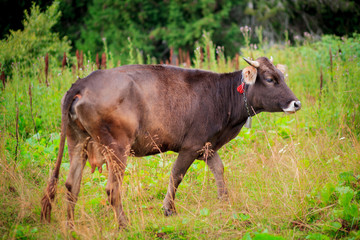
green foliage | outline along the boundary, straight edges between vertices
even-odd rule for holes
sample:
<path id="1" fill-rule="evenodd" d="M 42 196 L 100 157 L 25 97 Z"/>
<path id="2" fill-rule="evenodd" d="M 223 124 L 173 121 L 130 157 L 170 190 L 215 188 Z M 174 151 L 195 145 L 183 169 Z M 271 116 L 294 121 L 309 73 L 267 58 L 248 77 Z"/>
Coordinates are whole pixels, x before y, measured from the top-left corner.
<path id="1" fill-rule="evenodd" d="M 56 0 L 45 12 L 40 12 L 40 8 L 34 4 L 29 14 L 25 9 L 25 19 L 23 22 L 24 28 L 23 30 L 11 31 L 7 38 L 0 41 L 0 63 L 2 63 L 7 75 L 9 75 L 11 70 L 11 64 L 15 62 L 21 62 L 23 66 L 30 66 L 35 63 L 37 58 L 44 57 L 47 53 L 52 56 L 58 58 L 62 57 L 64 52 L 68 52 L 70 49 L 70 43 L 66 37 L 60 39 L 58 33 L 53 33 L 51 29 L 58 21 L 61 14 L 59 11 L 59 4 Z"/>
<path id="2" fill-rule="evenodd" d="M 254 232 L 253 234 L 247 233 L 242 237 L 242 240 L 284 240 L 284 238 L 280 236 L 275 236 L 271 234 L 269 234 L 267 229 L 263 230 L 265 231 L 259 232 Z M 251 235 L 254 235 L 252 238 Z"/>
<path id="3" fill-rule="evenodd" d="M 203 216 L 208 216 L 210 212 L 209 213 L 209 209 L 205 208 L 204 208 L 200 210 L 200 215 Z"/>
<path id="4" fill-rule="evenodd" d="M 60 140 L 60 136 L 56 133 L 50 133 L 49 136 L 41 136 L 43 131 L 41 129 L 37 134 L 25 140 L 25 141 L 21 150 L 21 154 L 23 160 L 19 166 L 20 170 L 26 170 L 29 166 L 36 167 L 45 167 L 49 159 L 55 159 L 59 144 Z"/>
<path id="5" fill-rule="evenodd" d="M 184 50 L 192 50 L 194 42 L 201 39 L 203 30 L 209 32 L 217 44 L 223 45 L 228 53 L 232 55 L 236 53 L 239 46 L 238 40 L 240 35 L 237 25 L 231 24 L 230 13 L 234 4 L 232 1 L 227 1 L 220 5 L 212 0 L 207 0 L 203 1 L 199 4 L 196 2 L 181 2 L 174 0 L 162 2 L 138 1 L 122 1 L 114 0 L 102 1 L 94 0 L 88 9 L 88 15 L 85 19 L 85 26 L 81 28 L 81 38 L 75 42 L 76 48 L 80 49 L 89 50 L 93 52 L 103 52 L 101 39 L 106 38 L 108 42 L 110 51 L 123 63 L 130 63 L 127 58 L 129 51 L 126 47 L 128 38 L 131 38 L 133 45 L 137 48 L 146 53 L 159 59 L 167 59 L 169 55 L 169 49 L 174 48 L 176 53 L 180 47 Z"/>
<path id="6" fill-rule="evenodd" d="M 38 228 L 36 227 L 32 227 L 28 225 L 17 225 L 15 228 L 15 236 L 13 236 L 17 239 L 37 239 L 36 237 L 36 233 L 38 233 Z"/>
<path id="7" fill-rule="evenodd" d="M 319 198 L 322 208 L 326 209 L 330 209 L 328 214 L 331 215 L 327 221 L 321 221 L 321 215 L 317 215 L 316 217 L 318 224 L 321 223 L 322 229 L 323 231 L 333 237 L 342 236 L 346 236 L 354 230 L 358 229 L 360 225 L 360 199 L 357 197 L 360 191 L 360 187 L 358 184 L 359 179 L 351 172 L 343 172 L 338 175 L 340 180 L 336 188 L 332 183 L 328 183 L 319 191 Z M 329 239 L 327 238 L 323 238 L 321 233 L 308 235 L 307 239 Z M 311 201 L 311 204 L 316 206 L 316 202 Z M 332 202 L 328 200 L 332 198 Z"/>
<path id="8" fill-rule="evenodd" d="M 97 0 L 85 5 L 83 0 L 73 1 L 80 21 L 74 22 L 72 13 L 76 11 L 69 7 L 70 3 L 63 3 L 62 8 L 69 17 L 63 19 L 64 25 L 68 27 L 62 31 L 70 34 L 75 44 L 76 48 L 94 52 L 103 52 L 101 38 L 108 38 L 110 51 L 125 64 L 127 53 L 126 47 L 128 36 L 132 39 L 135 47 L 160 60 L 168 59 L 170 48 L 188 50 L 194 49 L 194 43 L 202 38 L 202 31 L 209 32 L 213 42 L 217 45 L 225 47 L 226 55 L 233 57 L 246 40 L 239 31 L 240 26 L 251 25 L 252 29 L 247 40 L 263 45 L 263 38 L 272 41 L 292 40 L 295 36 L 305 39 L 304 32 L 318 35 L 323 32 L 328 34 L 349 35 L 359 30 L 359 4 L 352 0 L 342 0 L 336 3 L 332 1 L 310 1 L 302 0 L 295 3 L 285 0 L 265 1 L 239 1 L 229 0 L 218 2 L 213 0 L 191 1 L 182 1 L 174 0 L 157 2 L 136 0 L 137 1 L 125 1 L 113 0 L 101 1 Z M 67 20 L 73 23 L 69 26 Z"/>
<path id="9" fill-rule="evenodd" d="M 270 234 L 266 233 L 259 233 L 258 235 L 257 233 L 253 239 L 254 240 L 284 240 L 284 238 L 279 236 L 274 236 Z"/>
<path id="10" fill-rule="evenodd" d="M 319 233 L 313 233 L 309 234 L 306 238 L 306 239 L 313 240 L 327 240 L 331 239 L 327 236 Z"/>
<path id="11" fill-rule="evenodd" d="M 106 199 L 105 187 L 107 183 L 108 172 L 104 166 L 102 175 L 98 171 L 91 175 L 89 164 L 85 166 L 81 189 L 75 213 L 76 225 L 72 232 L 68 231 L 66 224 L 66 189 L 64 185 L 70 167 L 69 156 L 65 153 L 59 179 L 58 196 L 53 205 L 53 222 L 49 224 L 40 224 L 40 201 L 58 149 L 60 126 L 60 103 L 63 95 L 77 78 L 85 76 L 95 69 L 89 53 L 85 56 L 85 67 L 79 70 L 66 66 L 63 72 L 56 61 L 49 68 L 49 88 L 40 82 L 42 75 L 42 60 L 38 60 L 30 67 L 22 62 L 13 65 L 13 78 L 0 93 L 1 116 L 0 135 L 0 217 L 1 224 L 0 233 L 5 238 L 23 238 L 46 239 L 50 238 L 109 239 L 119 238 L 136 239 L 162 238 L 185 239 L 328 239 L 341 238 L 356 239 L 360 237 L 359 225 L 360 189 L 358 160 L 360 156 L 358 106 L 360 91 L 357 81 L 360 76 L 358 58 L 360 54 L 359 35 L 345 38 L 324 36 L 321 41 L 299 41 L 299 46 L 277 45 L 269 48 L 265 39 L 260 49 L 246 47 L 241 49 L 243 56 L 274 56 L 274 62 L 288 65 L 287 83 L 302 102 L 304 108 L 295 115 L 261 113 L 253 119 L 253 129 L 242 129 L 238 136 L 218 151 L 225 164 L 225 176 L 229 193 L 229 201 L 222 202 L 216 199 L 216 183 L 206 164 L 202 161 L 195 161 L 184 178 L 178 190 L 176 202 L 179 214 L 170 218 L 164 218 L 161 204 L 165 195 L 172 164 L 177 155 L 172 152 L 141 158 L 129 158 L 123 182 L 123 194 L 124 208 L 131 224 L 126 231 L 118 231 L 116 220 Z M 235 71 L 234 60 L 227 58 L 223 48 L 214 43 L 209 33 L 204 32 L 195 51 L 194 65 L 203 69 L 220 72 Z M 141 63 L 143 53 L 127 37 L 123 55 L 133 63 Z M 107 39 L 100 42 L 109 56 L 111 51 Z M 116 54 L 108 60 L 108 66 L 115 66 Z M 323 75 L 323 88 L 320 96 L 320 71 Z M 32 90 L 32 115 L 30 104 L 29 85 Z M 240 69 L 248 65 L 243 61 L 239 61 Z M 329 47 L 332 52 L 332 66 L 329 54 Z M 16 137 L 16 125 L 18 125 L 18 141 Z M 20 119 L 16 122 L 17 108 Z M 148 56 L 148 62 L 154 61 Z"/>
<path id="12" fill-rule="evenodd" d="M 168 59 L 170 47 L 174 48 L 176 53 L 180 47 L 187 52 L 194 49 L 195 42 L 201 39 L 202 32 L 207 31 L 216 45 L 225 47 L 226 55 L 233 57 L 245 41 L 238 28 L 247 25 L 253 29 L 249 36 L 250 43 L 259 43 L 261 47 L 265 39 L 271 42 L 292 40 L 296 38 L 306 39 L 305 31 L 318 37 L 322 34 L 350 35 L 360 31 L 360 6 L 357 0 L 320 0 L 299 0 L 295 2 L 287 0 L 276 0 L 240 1 L 230 0 L 216 1 L 212 0 L 190 1 L 168 0 L 170 1 L 116 0 L 99 1 L 73 0 L 72 1 L 59 1 L 59 8 L 63 14 L 54 28 L 62 36 L 68 36 L 73 44 L 73 53 L 77 49 L 96 54 L 104 51 L 101 39 L 106 38 L 109 43 L 109 49 L 118 60 L 125 64 L 128 53 L 126 48 L 128 36 L 132 39 L 135 47 L 141 50 L 144 56 L 148 55 L 153 56 L 160 60 Z M 16 1 L 4 0 L 0 5 L 3 20 L 0 24 L 1 33 L 0 38 L 3 38 L 9 29 L 19 29 L 20 19 L 19 12 L 29 8 L 29 1 Z M 36 4 L 42 7 L 49 5 L 51 1 L 35 0 Z M 257 38 L 258 33 L 260 29 L 261 37 Z"/>
<path id="13" fill-rule="evenodd" d="M 320 196 L 321 200 L 324 204 L 326 206 L 329 202 L 335 190 L 335 186 L 331 183 L 327 183 L 323 188 L 320 193 Z"/>

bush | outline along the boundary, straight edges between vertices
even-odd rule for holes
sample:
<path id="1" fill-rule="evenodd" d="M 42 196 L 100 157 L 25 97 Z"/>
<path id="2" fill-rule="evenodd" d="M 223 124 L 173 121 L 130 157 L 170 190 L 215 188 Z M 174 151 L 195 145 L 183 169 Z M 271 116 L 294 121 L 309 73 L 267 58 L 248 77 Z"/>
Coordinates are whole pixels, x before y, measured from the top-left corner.
<path id="1" fill-rule="evenodd" d="M 24 27 L 24 30 L 11 31 L 7 38 L 0 42 L 0 62 L 7 76 L 11 74 L 11 64 L 15 62 L 22 62 L 23 64 L 30 65 L 38 58 L 45 55 L 47 52 L 51 56 L 61 57 L 64 52 L 69 52 L 70 48 L 70 41 L 65 37 L 60 40 L 58 33 L 53 33 L 51 29 L 57 22 L 62 13 L 59 10 L 59 4 L 56 0 L 45 12 L 40 12 L 40 8 L 34 4 L 31 9 L 30 14 L 25 10 L 25 19 L 23 23 Z"/>

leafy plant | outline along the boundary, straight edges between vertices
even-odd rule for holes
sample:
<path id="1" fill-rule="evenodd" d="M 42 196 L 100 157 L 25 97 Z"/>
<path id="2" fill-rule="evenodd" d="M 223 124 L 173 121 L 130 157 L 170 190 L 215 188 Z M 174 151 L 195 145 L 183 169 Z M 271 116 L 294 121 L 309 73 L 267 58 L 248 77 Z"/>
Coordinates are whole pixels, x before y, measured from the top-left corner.
<path id="1" fill-rule="evenodd" d="M 322 223 L 322 230 L 327 233 L 334 237 L 337 236 L 345 236 L 349 234 L 352 230 L 357 230 L 360 225 L 360 201 L 356 197 L 360 189 L 357 185 L 358 179 L 354 176 L 352 172 L 343 172 L 338 175 L 340 180 L 337 186 L 335 186 L 331 183 L 327 183 L 319 192 L 319 198 L 321 205 L 324 209 L 331 209 L 330 213 L 330 220 Z M 323 236 L 319 232 L 319 234 L 308 235 L 309 239 L 323 239 L 319 237 Z M 319 221 L 321 216 L 317 216 Z"/>

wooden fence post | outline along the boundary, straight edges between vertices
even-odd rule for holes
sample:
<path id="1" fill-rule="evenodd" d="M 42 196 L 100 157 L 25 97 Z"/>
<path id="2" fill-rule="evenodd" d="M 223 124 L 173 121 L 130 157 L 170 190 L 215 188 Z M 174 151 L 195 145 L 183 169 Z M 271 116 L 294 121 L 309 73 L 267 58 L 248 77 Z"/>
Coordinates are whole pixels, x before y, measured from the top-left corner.
<path id="1" fill-rule="evenodd" d="M 104 53 L 102 54 L 101 67 L 102 69 L 106 69 L 107 65 L 106 67 L 106 54 Z"/>
<path id="2" fill-rule="evenodd" d="M 64 52 L 62 63 L 62 72 L 63 72 L 66 65 L 66 61 L 67 63 L 66 58 L 66 52 Z"/>
<path id="3" fill-rule="evenodd" d="M 47 86 L 48 87 L 49 87 L 48 76 L 48 66 L 49 68 L 48 59 L 48 53 L 46 53 L 45 60 L 45 82 Z"/>
<path id="4" fill-rule="evenodd" d="M 1 73 L 0 78 L 2 82 L 3 86 L 4 90 L 5 88 L 5 82 L 6 78 L 5 73 L 2 69 Z M 0 62 L 0 70 L 2 65 Z"/>

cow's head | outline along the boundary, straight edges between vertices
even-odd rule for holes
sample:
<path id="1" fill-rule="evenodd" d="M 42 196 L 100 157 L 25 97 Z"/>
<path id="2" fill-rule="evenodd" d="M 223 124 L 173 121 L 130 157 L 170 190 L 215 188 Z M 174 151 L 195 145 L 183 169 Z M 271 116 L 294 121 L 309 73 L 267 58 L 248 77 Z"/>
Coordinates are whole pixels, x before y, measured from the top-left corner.
<path id="1" fill-rule="evenodd" d="M 254 109 L 258 112 L 264 111 L 271 112 L 277 112 L 294 113 L 301 109 L 301 103 L 289 88 L 284 80 L 284 72 L 285 70 L 284 65 L 277 65 L 277 68 L 273 65 L 272 61 L 265 57 L 261 57 L 254 61 L 243 58 L 250 65 L 242 70 L 242 76 L 245 83 L 249 85 L 247 92 L 247 97 Z"/>

